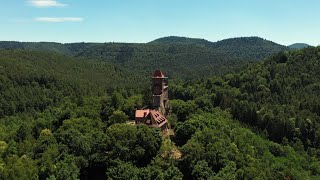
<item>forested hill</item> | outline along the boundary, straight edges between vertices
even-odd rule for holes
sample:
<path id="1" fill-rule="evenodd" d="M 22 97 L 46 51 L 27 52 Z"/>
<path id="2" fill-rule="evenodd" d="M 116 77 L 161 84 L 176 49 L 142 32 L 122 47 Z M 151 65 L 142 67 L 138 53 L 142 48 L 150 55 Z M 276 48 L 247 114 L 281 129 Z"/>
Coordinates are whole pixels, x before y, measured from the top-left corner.
<path id="1" fill-rule="evenodd" d="M 159 38 L 148 43 L 153 44 L 161 44 L 159 43 L 168 44 L 191 44 L 198 45 L 209 46 L 213 43 L 209 41 L 204 39 L 195 38 L 191 38 L 175 36 L 167 36 L 169 37 L 165 37 Z"/>
<path id="2" fill-rule="evenodd" d="M 220 41 L 217 42 L 212 44 L 212 48 L 216 49 L 217 50 L 225 52 L 229 54 L 237 57 L 241 57 L 247 59 L 257 60 L 258 61 L 270 56 L 281 51 L 289 50 L 289 48 L 285 46 L 281 45 L 265 39 L 257 37 L 241 37 L 239 38 L 233 38 Z"/>
<path id="3" fill-rule="evenodd" d="M 70 56 L 84 58 L 90 60 L 97 60 L 119 65 L 132 71 L 135 71 L 146 76 L 155 69 L 161 69 L 166 72 L 172 77 L 180 77 L 186 79 L 191 78 L 202 78 L 214 75 L 221 75 L 227 72 L 231 72 L 251 62 L 268 57 L 275 53 L 286 50 L 286 47 L 256 37 L 240 38 L 230 39 L 214 43 L 201 39 L 194 39 L 179 37 L 170 37 L 156 40 L 151 43 L 141 44 L 115 43 L 77 43 L 65 44 L 40 42 L 42 43 L 12 42 L 0 42 L 0 49 L 29 49 L 33 50 L 54 52 L 64 54 Z"/>
<path id="4" fill-rule="evenodd" d="M 288 46 L 289 48 L 294 49 L 300 49 L 304 48 L 311 47 L 309 44 L 303 43 L 295 43 L 293 44 Z"/>
<path id="5" fill-rule="evenodd" d="M 89 48 L 78 54 L 75 56 L 90 59 L 95 59 L 109 62 L 139 73 L 143 75 L 148 75 L 155 69 L 161 69 L 167 73 L 171 77 L 187 79 L 191 79 L 213 75 L 217 75 L 232 71 L 236 68 L 238 68 L 251 61 L 232 56 L 213 50 L 209 48 L 191 45 L 184 45 L 178 44 L 174 45 L 162 44 L 158 45 L 150 44 L 102 44 L 93 48 Z"/>
<path id="6" fill-rule="evenodd" d="M 43 111 L 48 107 L 57 105 L 63 101 L 65 97 L 79 98 L 85 96 L 100 96 L 113 92 L 118 89 L 126 89 L 130 91 L 130 89 L 138 89 L 143 90 L 146 83 L 147 77 L 143 78 L 134 73 L 128 71 L 124 69 L 105 62 L 81 60 L 58 54 L 24 50 L 0 50 L 0 118 L 21 113 L 37 110 Z"/>
<path id="7" fill-rule="evenodd" d="M 252 65 L 238 73 L 231 73 L 218 77 L 206 78 L 201 80 L 178 83 L 170 79 L 169 86 L 171 112 L 169 117 L 170 125 L 175 131 L 175 137 L 171 139 L 163 138 L 160 130 L 143 125 L 134 126 L 125 123 L 134 117 L 135 109 L 146 107 L 151 101 L 149 76 L 145 76 L 137 71 L 132 71 L 126 64 L 126 60 L 133 61 L 140 48 L 148 50 L 149 45 L 135 46 L 132 54 L 122 53 L 118 54 L 106 53 L 118 49 L 124 48 L 123 52 L 130 52 L 130 44 L 101 44 L 98 51 L 92 51 L 78 57 L 72 57 L 58 53 L 19 49 L 11 50 L 0 50 L 0 179 L 162 179 L 166 180 L 177 179 L 285 179 L 319 179 L 320 170 L 319 143 L 320 135 L 319 118 L 320 74 L 319 70 L 320 48 L 309 48 L 292 52 L 283 52 L 257 64 Z M 192 46 L 194 54 L 187 54 L 186 45 L 174 46 L 177 56 L 195 58 L 214 53 L 197 46 Z M 145 57 L 146 61 L 158 56 L 162 58 L 170 56 L 162 53 L 161 48 L 173 47 L 170 45 L 155 46 L 153 51 Z M 96 59 L 87 59 L 90 53 L 95 54 Z M 194 74 L 188 73 L 189 78 L 195 78 Z M 104 57 L 110 57 L 108 61 L 101 61 Z M 93 44 L 81 44 L 85 47 Z"/>
<path id="8" fill-rule="evenodd" d="M 269 146 L 270 153 L 283 160 L 270 161 L 270 157 L 264 157 L 261 162 L 265 161 L 277 163 L 269 166 L 259 165 L 255 162 L 257 157 L 262 154 L 261 149 L 256 145 L 251 146 L 252 151 L 256 153 L 253 157 L 249 155 L 248 159 L 253 158 L 253 164 L 256 164 L 257 172 L 262 173 L 252 176 L 264 179 L 263 174 L 270 171 L 277 173 L 266 177 L 273 179 L 283 179 L 283 177 L 291 179 L 306 179 L 311 178 L 303 172 L 309 172 L 317 177 L 315 179 L 319 178 L 320 164 L 320 85 L 320 47 L 315 48 L 308 48 L 291 52 L 283 52 L 271 57 L 266 60 L 245 69 L 238 73 L 231 73 L 221 77 L 214 77 L 209 79 L 191 83 L 189 82 L 176 85 L 172 87 L 171 98 L 176 100 L 170 101 L 173 108 L 173 112 L 176 112 L 179 120 L 186 120 L 185 122 L 176 124 L 176 135 L 178 144 L 186 144 L 183 146 L 184 152 L 188 154 L 185 160 L 192 165 L 184 172 L 193 172 L 199 169 L 200 162 L 193 161 L 195 155 L 188 151 L 198 148 L 197 152 L 201 152 L 200 147 L 206 147 L 206 153 L 212 146 L 207 145 L 212 143 L 208 138 L 221 137 L 220 133 L 211 136 L 200 133 L 189 136 L 200 127 L 206 128 L 211 125 L 201 123 L 204 117 L 189 117 L 193 112 L 189 109 L 194 109 L 207 111 L 215 107 L 219 107 L 226 110 L 231 113 L 234 119 L 239 121 L 263 137 L 279 144 L 273 147 Z M 298 162 L 288 156 L 283 147 L 292 148 L 302 156 L 305 161 L 313 159 L 315 162 L 305 162 L 305 167 L 301 168 Z M 197 158 L 204 161 L 201 166 L 209 167 L 207 172 L 216 167 L 211 165 L 212 161 L 208 156 Z M 226 158 L 219 158 L 214 160 L 215 163 Z M 242 165 L 237 164 L 237 172 Z M 225 171 L 232 172 L 232 168 Z M 207 146 L 202 146 L 205 141 Z M 254 169 L 249 170 L 252 174 Z M 241 137 L 236 135 L 236 139 Z M 251 141 L 247 139 L 251 143 L 257 141 Z M 221 174 L 221 169 L 217 171 Z M 194 173 L 190 175 L 194 178 Z M 235 147 L 239 148 L 238 143 Z"/>
<path id="9" fill-rule="evenodd" d="M 51 42 L 26 42 L 6 41 L 0 41 L 0 49 L 4 49 L 8 50 L 19 49 L 30 50 L 48 52 L 53 52 L 68 55 L 74 55 L 78 53 L 83 51 L 83 50 L 91 47 L 95 45 L 97 45 L 97 43 L 74 43 L 66 44 Z"/>
<path id="10" fill-rule="evenodd" d="M 157 43 L 168 44 L 191 44 L 195 45 L 208 47 L 217 51 L 222 52 L 230 56 L 234 57 L 238 57 L 242 59 L 261 60 L 274 54 L 281 51 L 288 50 L 290 49 L 287 47 L 259 37 L 248 37 L 232 38 L 223 40 L 216 42 L 212 42 L 202 39 L 189 38 L 183 37 L 170 36 L 168 37 L 160 38 L 149 43 L 153 44 Z"/>
<path id="11" fill-rule="evenodd" d="M 263 62 L 253 65 L 239 73 L 229 74 L 222 77 L 217 77 L 193 84 L 183 84 L 176 87 L 177 92 L 173 91 L 173 98 L 194 99 L 199 102 L 200 107 L 207 108 L 218 106 L 224 109 L 230 108 L 234 118 L 253 127 L 257 127 L 269 139 L 279 143 L 290 143 L 293 147 L 299 144 L 303 145 L 305 149 L 314 152 L 320 152 L 320 47 L 315 48 L 308 48 L 291 52 L 283 52 L 276 55 Z"/>

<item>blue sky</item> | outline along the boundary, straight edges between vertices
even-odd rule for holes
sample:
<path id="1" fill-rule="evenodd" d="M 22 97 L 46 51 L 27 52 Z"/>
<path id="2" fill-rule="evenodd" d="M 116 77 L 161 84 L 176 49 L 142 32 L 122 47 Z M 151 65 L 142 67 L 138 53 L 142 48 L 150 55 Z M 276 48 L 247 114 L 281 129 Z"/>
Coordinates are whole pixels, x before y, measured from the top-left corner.
<path id="1" fill-rule="evenodd" d="M 245 36 L 259 36 L 284 45 L 288 45 L 297 42 L 303 42 L 315 45 L 320 45 L 320 0 L 0 0 L 0 40 L 31 41 L 78 42 L 148 42 L 160 37 L 173 35 L 207 39 L 211 41 L 217 41 L 227 38 Z"/>

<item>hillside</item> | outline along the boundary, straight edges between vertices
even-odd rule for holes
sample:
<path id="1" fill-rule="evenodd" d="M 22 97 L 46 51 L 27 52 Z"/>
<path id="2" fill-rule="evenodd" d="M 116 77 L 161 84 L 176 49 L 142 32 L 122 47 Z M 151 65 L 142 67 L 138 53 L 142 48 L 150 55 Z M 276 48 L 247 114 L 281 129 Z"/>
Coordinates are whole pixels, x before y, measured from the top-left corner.
<path id="1" fill-rule="evenodd" d="M 289 48 L 279 44 L 257 37 L 248 37 L 232 38 L 223 40 L 216 42 L 212 42 L 202 39 L 189 38 L 183 37 L 170 36 L 168 37 L 160 38 L 149 43 L 172 44 L 183 44 L 190 45 L 190 44 L 208 47 L 209 48 L 223 53 L 230 56 L 234 57 L 238 57 L 242 59 L 259 60 L 263 59 L 272 55 L 280 51 L 289 50 Z"/>
<path id="2" fill-rule="evenodd" d="M 227 74 L 221 78 L 217 77 L 193 84 L 184 84 L 176 86 L 172 97 L 187 100 L 195 99 L 203 109 L 218 106 L 224 109 L 229 109 L 235 118 L 242 122 L 257 128 L 269 139 L 279 143 L 286 141 L 293 144 L 298 143 L 303 144 L 305 149 L 315 149 L 319 150 L 320 144 L 320 96 L 319 92 L 320 76 L 320 66 L 319 62 L 320 58 L 320 48 L 309 48 L 296 51 L 280 53 L 260 63 L 253 65 L 239 73 Z"/>
<path id="3" fill-rule="evenodd" d="M 48 52 L 52 52 L 72 56 L 77 54 L 85 49 L 92 47 L 98 44 L 99 43 L 69 43 L 65 44 L 52 42 L 26 42 L 6 41 L 0 41 L 0 49 L 12 50 L 16 49 L 20 49 L 37 51 Z"/>
<path id="4" fill-rule="evenodd" d="M 119 65 L 132 71 L 138 72 L 143 75 L 147 75 L 155 69 L 161 69 L 169 74 L 169 77 L 173 77 L 187 79 L 191 79 L 221 74 L 232 71 L 249 62 L 248 61 L 235 57 L 229 56 L 223 53 L 204 47 L 189 45 L 173 44 L 175 45 L 161 44 L 102 44 L 93 48 L 89 48 L 75 56 L 90 59 L 95 59 L 108 62 Z"/>
<path id="5" fill-rule="evenodd" d="M 295 43 L 293 44 L 288 46 L 289 48 L 294 49 L 300 49 L 304 48 L 311 47 L 309 44 L 303 43 Z"/>
<path id="6" fill-rule="evenodd" d="M 172 77 L 187 79 L 194 78 L 202 78 L 214 75 L 221 75 L 228 72 L 232 72 L 250 63 L 270 56 L 275 53 L 279 52 L 283 50 L 287 50 L 286 47 L 255 37 L 230 39 L 212 43 L 206 40 L 172 36 L 158 39 L 150 43 L 142 44 L 112 43 L 73 43 L 69 44 L 49 43 L 31 43 L 9 42 L 0 42 L 0 49 L 28 49 L 40 51 L 46 51 L 59 53 L 79 58 L 83 58 L 91 60 L 97 60 L 114 64 L 139 73 L 145 76 L 155 69 L 161 69 L 166 72 Z"/>
<path id="7" fill-rule="evenodd" d="M 307 154 L 319 162 L 320 142 L 320 76 L 320 47 L 317 48 L 309 48 L 296 51 L 280 53 L 266 60 L 245 69 L 238 73 L 231 73 L 221 77 L 215 77 L 202 81 L 182 83 L 174 86 L 171 95 L 175 100 L 171 103 L 173 107 L 173 112 L 177 114 L 178 119 L 184 121 L 183 125 L 177 122 L 176 127 L 176 143 L 184 145 L 187 141 L 185 154 L 194 148 L 206 147 L 210 149 L 210 146 L 202 145 L 198 147 L 198 143 L 191 143 L 193 139 L 210 144 L 213 141 L 205 140 L 209 137 L 221 136 L 219 132 L 214 135 L 203 135 L 207 138 L 204 138 L 199 135 L 190 136 L 190 132 L 195 132 L 200 127 L 207 128 L 210 123 L 201 124 L 199 120 L 209 119 L 200 116 L 191 118 L 193 111 L 189 109 L 200 109 L 207 111 L 215 107 L 219 107 L 226 110 L 232 114 L 233 118 L 237 120 L 261 136 L 274 142 L 281 144 L 285 147 L 291 147 L 300 154 Z M 283 175 L 278 176 L 276 175 L 266 175 L 280 180 L 284 177 L 292 179 L 303 179 L 307 177 L 306 173 L 299 178 L 299 174 L 294 174 L 299 171 L 295 171 L 286 170 Z M 254 177 L 263 176 L 264 173 L 269 172 L 269 167 L 275 167 L 271 165 L 263 167 L 267 169 L 257 171 L 263 174 L 252 175 Z M 210 157 L 205 157 L 202 166 L 210 167 Z M 279 153 L 276 157 L 287 156 L 282 160 L 289 158 L 287 153 Z M 185 172 L 191 172 L 195 171 L 195 163 Z M 194 155 L 187 156 L 188 163 L 191 163 Z M 284 165 L 280 165 L 282 170 L 287 169 L 289 164 Z M 260 151 L 258 147 L 253 145 L 253 151 Z M 311 168 L 311 172 L 316 169 L 320 169 L 318 165 Z M 279 146 L 275 152 L 281 152 L 283 149 Z M 276 149 L 268 148 L 272 153 Z M 215 169 L 215 165 L 207 170 Z M 296 162 L 291 165 L 295 166 L 299 163 Z"/>
<path id="8" fill-rule="evenodd" d="M 9 115 L 13 115 L 32 110 L 38 110 L 43 111 L 47 108 L 59 104 L 66 97 L 71 97 L 73 98 L 90 95 L 102 95 L 117 89 L 137 89 L 146 83 L 139 78 L 136 74 L 127 71 L 111 64 L 92 61 L 85 61 L 58 54 L 24 50 L 0 50 L 0 79 L 1 83 L 0 88 L 1 92 L 0 97 L 0 118 Z"/>
<path id="9" fill-rule="evenodd" d="M 191 38 L 175 36 L 167 36 L 169 37 L 165 37 L 159 38 L 148 43 L 153 44 L 183 44 L 187 45 L 189 44 L 205 46 L 209 46 L 213 43 L 209 41 L 204 39 L 195 38 Z"/>
<path id="10" fill-rule="evenodd" d="M 220 41 L 217 42 L 212 44 L 212 48 L 213 48 L 220 51 L 226 52 L 226 53 L 236 57 L 241 57 L 245 59 L 249 59 L 259 61 L 281 51 L 288 50 L 290 50 L 288 48 L 282 45 L 275 43 L 271 41 L 267 40 L 257 37 L 242 37 L 238 38 L 232 38 Z"/>
<path id="11" fill-rule="evenodd" d="M 148 76 L 142 78 L 141 74 L 111 63 L 83 59 L 54 53 L 25 50 L 0 50 L 0 179 L 64 179 L 68 177 L 86 179 L 206 179 L 210 178 L 225 179 L 248 179 L 253 178 L 268 179 L 319 179 L 320 170 L 319 155 L 319 118 L 319 90 L 320 74 L 319 70 L 320 48 L 308 48 L 297 51 L 280 53 L 257 64 L 251 65 L 238 73 L 230 73 L 220 77 L 213 77 L 194 81 L 194 79 L 183 83 L 176 83 L 170 79 L 169 84 L 171 113 L 169 120 L 176 136 L 172 139 L 162 139 L 160 130 L 149 128 L 145 125 L 137 126 L 127 125 L 126 121 L 134 118 L 134 109 L 145 107 L 150 100 Z M 183 154 L 179 160 L 169 155 L 175 147 Z M 102 49 L 119 47 L 102 45 Z"/>

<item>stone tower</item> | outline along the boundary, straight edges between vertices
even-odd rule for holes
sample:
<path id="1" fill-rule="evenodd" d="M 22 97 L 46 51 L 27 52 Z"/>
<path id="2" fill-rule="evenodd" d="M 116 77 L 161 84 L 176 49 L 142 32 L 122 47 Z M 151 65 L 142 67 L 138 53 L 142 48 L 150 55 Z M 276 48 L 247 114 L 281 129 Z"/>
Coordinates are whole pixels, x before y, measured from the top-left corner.
<path id="1" fill-rule="evenodd" d="M 152 84 L 153 102 L 153 108 L 158 110 L 159 111 L 164 115 L 167 116 L 169 112 L 169 107 L 168 88 L 168 78 L 164 76 L 164 73 L 159 70 L 156 70 L 153 75 L 152 78 Z"/>

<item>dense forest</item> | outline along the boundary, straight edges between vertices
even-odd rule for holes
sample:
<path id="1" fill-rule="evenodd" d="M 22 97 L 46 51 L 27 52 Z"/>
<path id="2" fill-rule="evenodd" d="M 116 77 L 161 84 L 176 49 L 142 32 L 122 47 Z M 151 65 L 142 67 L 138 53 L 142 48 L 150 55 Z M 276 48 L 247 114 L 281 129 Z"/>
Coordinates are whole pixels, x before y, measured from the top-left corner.
<path id="1" fill-rule="evenodd" d="M 97 60 L 118 65 L 124 68 L 143 74 L 146 76 L 155 69 L 160 68 L 165 70 L 170 77 L 188 79 L 202 78 L 214 75 L 222 75 L 228 72 L 234 72 L 250 62 L 261 60 L 268 57 L 273 54 L 288 49 L 287 47 L 256 37 L 248 37 L 228 39 L 213 43 L 205 40 L 179 37 L 165 37 L 153 41 L 149 43 L 134 44 L 124 43 L 78 43 L 64 44 L 44 42 L 36 43 L 14 42 L 0 42 L 0 49 L 23 49 L 59 53 L 79 58 L 83 58 L 91 60 Z"/>
<path id="2" fill-rule="evenodd" d="M 205 45 L 191 40 L 182 40 L 187 43 L 175 43 L 157 40 L 148 44 L 81 44 L 28 43 L 2 42 L 0 53 L 0 179 L 169 179 L 320 179 L 320 174 L 320 47 L 291 51 L 280 51 L 288 48 L 275 50 L 274 55 L 262 53 L 254 55 L 248 52 L 257 48 L 256 45 L 245 47 L 240 51 L 235 50 L 239 41 L 230 39 L 234 44 L 222 45 L 218 48 L 210 43 Z M 134 118 L 135 109 L 147 106 L 150 102 L 150 75 L 153 69 L 161 67 L 170 76 L 169 89 L 171 112 L 168 120 L 176 135 L 171 138 L 161 136 L 161 130 L 150 128 L 144 125 L 134 126 L 125 123 Z M 242 43 L 255 41 L 242 38 Z M 239 55 L 247 50 L 248 54 Z M 237 59 L 242 63 L 236 64 Z"/>

